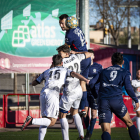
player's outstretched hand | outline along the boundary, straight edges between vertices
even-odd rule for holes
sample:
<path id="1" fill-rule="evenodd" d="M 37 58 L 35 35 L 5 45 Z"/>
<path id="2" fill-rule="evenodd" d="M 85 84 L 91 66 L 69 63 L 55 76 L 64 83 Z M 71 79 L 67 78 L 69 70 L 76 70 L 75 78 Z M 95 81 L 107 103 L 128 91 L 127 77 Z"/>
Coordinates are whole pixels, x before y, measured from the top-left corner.
<path id="1" fill-rule="evenodd" d="M 72 50 L 69 52 L 72 54 L 76 54 L 76 52 Z"/>
<path id="2" fill-rule="evenodd" d="M 40 75 L 41 74 L 35 76 L 35 81 Z"/>
<path id="3" fill-rule="evenodd" d="M 139 103 L 135 103 L 136 107 L 135 106 L 134 111 L 136 111 L 139 107 Z"/>
<path id="4" fill-rule="evenodd" d="M 87 80 L 86 84 L 89 85 L 90 80 Z"/>

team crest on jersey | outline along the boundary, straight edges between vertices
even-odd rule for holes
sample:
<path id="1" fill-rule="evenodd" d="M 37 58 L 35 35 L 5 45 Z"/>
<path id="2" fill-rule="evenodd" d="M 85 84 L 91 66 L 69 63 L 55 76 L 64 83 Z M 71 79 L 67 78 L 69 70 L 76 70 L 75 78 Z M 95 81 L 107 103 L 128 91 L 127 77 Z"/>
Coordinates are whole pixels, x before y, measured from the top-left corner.
<path id="1" fill-rule="evenodd" d="M 96 73 L 96 69 L 93 69 L 93 73 Z"/>

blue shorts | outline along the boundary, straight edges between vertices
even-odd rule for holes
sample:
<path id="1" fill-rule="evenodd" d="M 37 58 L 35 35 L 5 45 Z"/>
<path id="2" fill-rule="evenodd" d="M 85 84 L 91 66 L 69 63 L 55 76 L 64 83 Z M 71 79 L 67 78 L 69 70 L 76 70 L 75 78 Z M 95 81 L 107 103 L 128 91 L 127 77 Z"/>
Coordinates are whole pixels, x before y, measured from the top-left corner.
<path id="1" fill-rule="evenodd" d="M 103 100 L 99 100 L 98 105 L 98 111 L 99 121 L 99 125 L 102 123 L 111 123 L 112 113 L 114 113 L 119 119 L 120 117 L 120 119 L 124 117 L 127 112 L 127 109 L 123 101 L 123 99 L 101 99 Z"/>
<path id="2" fill-rule="evenodd" d="M 98 108 L 98 104 L 97 106 L 96 100 L 95 100 L 93 95 L 88 95 L 86 100 L 85 107 L 91 107 L 89 108 L 97 110 Z M 88 93 L 87 92 L 87 94 L 88 94 Z"/>
<path id="3" fill-rule="evenodd" d="M 88 78 L 89 68 L 91 64 L 91 58 L 88 58 L 81 61 L 81 73 L 80 74 L 86 78 Z"/>

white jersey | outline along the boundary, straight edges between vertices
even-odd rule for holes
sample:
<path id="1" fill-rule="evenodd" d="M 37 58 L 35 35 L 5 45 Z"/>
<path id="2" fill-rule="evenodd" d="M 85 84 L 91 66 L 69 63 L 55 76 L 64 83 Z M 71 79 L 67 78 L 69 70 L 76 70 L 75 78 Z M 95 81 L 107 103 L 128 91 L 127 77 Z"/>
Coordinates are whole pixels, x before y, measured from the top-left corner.
<path id="1" fill-rule="evenodd" d="M 85 54 L 73 54 L 68 57 L 64 58 L 63 59 L 63 67 L 67 68 L 75 72 L 80 74 L 81 70 L 80 63 L 82 60 L 86 58 Z M 66 80 L 66 81 L 65 85 L 64 90 L 66 94 L 69 94 L 71 90 L 76 88 L 80 83 L 79 79 L 75 78 L 68 77 Z"/>
<path id="2" fill-rule="evenodd" d="M 137 97 L 140 96 L 140 80 L 132 80 L 132 82 L 131 83 L 134 90 L 135 94 Z"/>
<path id="3" fill-rule="evenodd" d="M 49 90 L 48 89 L 55 91 L 51 93 L 56 94 L 57 97 L 59 97 L 60 90 L 62 86 L 63 84 L 64 86 L 67 77 L 71 77 L 71 73 L 72 71 L 65 68 L 61 66 L 57 66 L 59 67 L 54 67 L 43 72 L 36 80 L 39 84 L 40 83 L 44 80 L 45 80 L 45 87 L 42 88 L 41 93 L 41 94 L 45 92 L 45 90 Z"/>

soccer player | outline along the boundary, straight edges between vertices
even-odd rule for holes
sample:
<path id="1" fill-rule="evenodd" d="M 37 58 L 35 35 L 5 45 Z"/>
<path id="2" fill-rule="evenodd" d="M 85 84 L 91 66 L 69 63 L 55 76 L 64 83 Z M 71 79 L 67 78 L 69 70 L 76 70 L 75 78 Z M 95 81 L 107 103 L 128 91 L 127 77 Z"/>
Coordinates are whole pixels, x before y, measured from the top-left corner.
<path id="1" fill-rule="evenodd" d="M 53 126 L 55 123 L 58 117 L 59 111 L 59 95 L 62 85 L 64 85 L 67 77 L 76 77 L 81 80 L 84 80 L 88 85 L 89 81 L 89 80 L 85 78 L 81 75 L 74 72 L 63 67 L 62 66 L 62 59 L 61 55 L 58 54 L 53 56 L 53 65 L 54 67 L 43 72 L 37 79 L 32 82 L 32 85 L 35 86 L 38 84 L 40 84 L 44 79 L 45 81 L 45 87 L 42 88 L 40 96 L 40 100 L 41 112 L 42 118 L 33 118 L 30 116 L 27 117 L 26 120 L 22 126 L 22 131 L 29 125 L 33 124 L 34 125 L 41 125 L 39 129 L 39 140 L 44 140 L 44 139 L 46 132 L 48 126 Z"/>
<path id="2" fill-rule="evenodd" d="M 138 99 L 140 105 L 140 69 L 138 69 L 136 75 L 136 80 L 132 80 L 131 84 L 134 90 L 135 94 Z M 132 119 L 133 123 L 135 119 L 136 120 L 137 128 L 140 136 L 140 106 L 136 111 L 136 116 L 133 118 Z M 135 102 L 133 100 L 132 102 L 134 109 L 136 106 Z"/>
<path id="3" fill-rule="evenodd" d="M 66 31 L 65 40 L 65 44 L 69 45 L 71 49 L 72 50 L 78 52 L 80 52 L 87 51 L 85 38 L 84 35 L 84 34 L 81 29 L 77 26 L 76 28 L 72 29 L 67 27 L 66 24 L 66 20 L 68 17 L 68 15 L 66 14 L 64 14 L 59 17 L 59 22 L 60 26 L 63 31 Z M 85 114 L 84 108 L 85 106 L 85 102 L 87 97 L 87 93 L 86 86 L 85 82 L 81 81 L 81 83 L 80 83 L 82 88 L 83 94 L 83 95 L 80 105 L 79 110 L 80 108 L 81 115 Z M 91 62 L 91 59 L 89 58 L 87 59 L 86 59 L 82 61 L 81 62 L 81 75 L 82 75 L 86 78 L 88 78 L 88 73 Z"/>
<path id="4" fill-rule="evenodd" d="M 96 119 L 97 111 L 98 107 L 96 99 L 98 94 L 99 86 L 99 82 L 97 85 L 96 83 L 93 89 L 94 91 L 91 92 L 90 88 L 87 84 L 87 98 L 85 108 L 86 115 L 84 117 L 83 115 L 85 125 L 87 129 L 87 130 L 84 140 L 89 140 L 92 134 L 94 128 L 95 122 L 96 124 Z M 102 65 L 99 64 L 95 62 L 93 62 L 94 57 L 95 59 L 94 52 L 93 50 L 88 50 L 88 52 L 92 53 L 91 60 L 91 65 L 89 69 L 88 79 L 90 79 L 94 78 L 94 81 L 96 80 L 97 82 L 100 73 L 102 70 Z M 89 114 L 89 108 L 91 108 L 91 116 L 90 125 L 89 122 L 89 117 L 88 112 Z M 95 80 L 94 76 L 95 77 L 97 78 Z M 94 92 L 94 95 L 91 93 Z"/>
<path id="5" fill-rule="evenodd" d="M 113 113 L 119 118 L 127 125 L 129 132 L 130 138 L 133 140 L 139 140 L 138 132 L 136 128 L 133 124 L 132 120 L 130 118 L 129 114 L 125 105 L 123 101 L 122 92 L 122 87 L 125 86 L 125 88 L 128 94 L 134 101 L 136 106 L 134 110 L 137 110 L 139 106 L 138 100 L 135 95 L 135 94 L 131 85 L 130 78 L 130 72 L 122 68 L 123 63 L 124 63 L 122 54 L 120 53 L 114 53 L 111 58 L 113 67 L 111 66 L 103 70 L 102 71 L 99 78 L 100 84 L 99 92 L 98 108 L 99 123 L 101 126 L 103 132 L 101 137 L 102 139 L 103 140 L 111 140 L 111 130 L 110 125 L 112 116 L 112 112 Z M 90 87 L 92 82 L 93 85 L 94 80 L 93 78 L 90 83 Z"/>
<path id="6" fill-rule="evenodd" d="M 68 125 L 68 123 L 66 117 L 67 114 L 71 107 L 71 113 L 73 117 L 75 123 L 79 133 L 79 139 L 83 140 L 84 136 L 84 134 L 82 122 L 80 117 L 78 113 L 78 110 L 81 99 L 83 94 L 79 79 L 68 77 L 70 78 L 67 78 L 64 88 L 62 97 L 61 97 L 59 106 L 60 110 L 60 115 L 59 120 L 60 118 L 61 127 L 63 138 L 63 140 L 69 140 Z M 60 55 L 61 53 L 61 55 L 63 59 L 63 67 L 70 69 L 75 72 L 80 73 L 80 62 L 84 59 L 91 57 L 91 53 L 87 52 L 86 52 L 82 54 L 71 54 L 70 56 L 70 47 L 69 49 L 68 45 L 63 45 L 59 47 L 58 46 L 57 50 Z"/>

